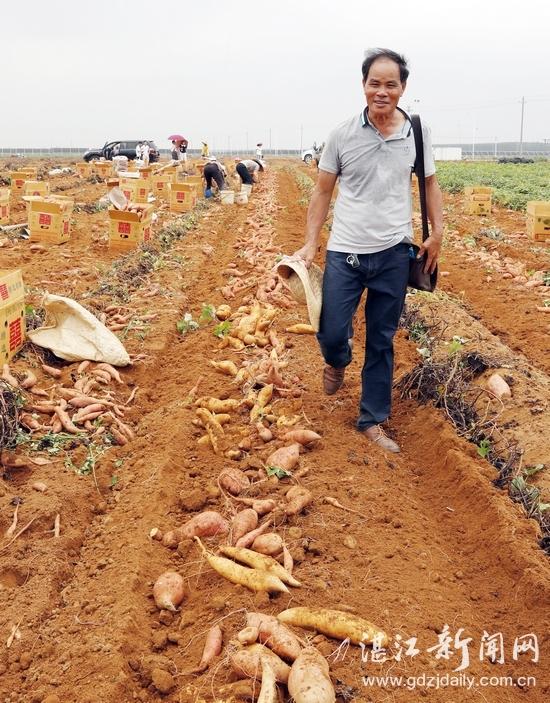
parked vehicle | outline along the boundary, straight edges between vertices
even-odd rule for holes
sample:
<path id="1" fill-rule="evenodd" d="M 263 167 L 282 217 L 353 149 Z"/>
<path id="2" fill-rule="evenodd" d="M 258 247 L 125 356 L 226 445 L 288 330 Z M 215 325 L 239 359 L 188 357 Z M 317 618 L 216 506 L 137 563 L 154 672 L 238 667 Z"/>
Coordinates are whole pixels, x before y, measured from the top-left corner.
<path id="1" fill-rule="evenodd" d="M 319 160 L 324 146 L 324 142 L 319 146 L 314 142 L 313 147 L 302 152 L 301 159 L 308 165 L 315 159 Z"/>
<path id="2" fill-rule="evenodd" d="M 125 156 L 130 160 L 136 159 L 136 147 L 140 142 L 144 142 L 148 143 L 150 148 L 149 159 L 151 163 L 159 161 L 160 156 L 159 152 L 154 142 L 150 140 L 128 140 L 124 141 L 118 140 L 116 141 L 106 142 L 104 146 L 100 148 L 87 150 L 82 158 L 87 162 L 103 158 L 107 160 L 112 160 L 115 155 Z"/>

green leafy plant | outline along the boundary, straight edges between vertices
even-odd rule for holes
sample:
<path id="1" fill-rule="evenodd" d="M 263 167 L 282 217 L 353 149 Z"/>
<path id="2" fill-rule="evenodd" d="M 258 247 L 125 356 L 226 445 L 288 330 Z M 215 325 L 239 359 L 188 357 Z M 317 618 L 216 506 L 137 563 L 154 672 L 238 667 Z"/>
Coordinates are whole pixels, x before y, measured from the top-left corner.
<path id="1" fill-rule="evenodd" d="M 292 473 L 279 467 L 275 466 L 269 466 L 266 470 L 267 476 L 275 476 L 279 479 L 286 478 L 292 476 Z"/>
<path id="2" fill-rule="evenodd" d="M 185 313 L 183 318 L 176 322 L 176 328 L 178 332 L 181 336 L 185 336 L 188 332 L 197 330 L 199 328 L 199 324 L 193 320 L 191 313 Z"/>
<path id="3" fill-rule="evenodd" d="M 213 333 L 216 337 L 221 338 L 225 337 L 230 332 L 231 328 L 231 323 L 228 321 L 224 321 L 214 326 Z"/>
<path id="4" fill-rule="evenodd" d="M 213 321 L 215 318 L 215 307 L 211 304 L 203 303 L 199 319 L 199 323 L 205 323 Z"/>
<path id="5" fill-rule="evenodd" d="M 490 453 L 491 449 L 491 442 L 487 439 L 482 439 L 477 446 L 477 452 L 480 457 L 484 459 L 487 459 Z"/>
<path id="6" fill-rule="evenodd" d="M 452 356 L 462 351 L 465 343 L 469 340 L 465 338 L 455 335 L 449 343 L 449 347 L 448 352 L 450 356 Z"/>

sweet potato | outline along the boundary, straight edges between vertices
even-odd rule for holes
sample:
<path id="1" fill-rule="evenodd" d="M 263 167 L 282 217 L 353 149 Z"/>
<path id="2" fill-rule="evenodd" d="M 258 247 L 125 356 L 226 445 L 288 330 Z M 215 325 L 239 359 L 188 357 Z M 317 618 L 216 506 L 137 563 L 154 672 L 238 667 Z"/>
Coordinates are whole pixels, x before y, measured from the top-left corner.
<path id="1" fill-rule="evenodd" d="M 59 406 L 55 408 L 55 412 L 64 429 L 70 433 L 77 434 L 82 431 L 73 424 L 67 412 Z"/>
<path id="2" fill-rule="evenodd" d="M 99 370 L 105 371 L 109 376 L 119 384 L 123 384 L 124 382 L 119 373 L 117 369 L 107 363 L 99 363 L 96 368 Z"/>
<path id="3" fill-rule="evenodd" d="M 207 551 L 202 544 L 199 538 L 195 537 L 205 557 L 209 564 L 217 573 L 231 582 L 245 587 L 257 592 L 289 592 L 286 586 L 275 574 L 265 571 L 254 569 L 244 567 L 226 558 L 217 556 Z"/>
<path id="4" fill-rule="evenodd" d="M 279 621 L 286 624 L 314 630 L 327 636 L 342 640 L 348 639 L 354 644 L 366 643 L 371 644 L 376 637 L 381 647 L 386 647 L 388 643 L 388 638 L 386 633 L 365 619 L 346 612 L 321 608 L 295 607 L 283 611 L 276 616 Z"/>
<path id="5" fill-rule="evenodd" d="M 284 441 L 296 442 L 304 446 L 305 446 L 321 439 L 321 436 L 314 432 L 310 430 L 300 429 L 294 429 L 283 434 L 281 438 Z"/>
<path id="6" fill-rule="evenodd" d="M 199 398 L 195 403 L 198 407 L 205 407 L 213 413 L 225 413 L 238 408 L 240 404 L 240 401 L 235 399 L 227 399 L 223 400 L 211 397 Z"/>
<path id="7" fill-rule="evenodd" d="M 243 498 L 235 498 L 249 507 L 253 508 L 258 514 L 258 515 L 262 516 L 274 510 L 277 504 L 274 499 L 265 499 Z"/>
<path id="8" fill-rule="evenodd" d="M 259 642 L 267 646 L 279 656 L 283 659 L 293 661 L 298 657 L 302 649 L 299 640 L 287 626 L 279 622 L 276 617 L 262 613 L 252 612 L 248 612 L 246 618 L 246 626 L 258 628 L 258 638 Z"/>
<path id="9" fill-rule="evenodd" d="M 192 518 L 182 526 L 175 531 L 180 538 L 180 541 L 185 538 L 202 537 L 210 537 L 227 534 L 229 530 L 229 524 L 227 520 L 216 511 L 205 511 Z"/>
<path id="10" fill-rule="evenodd" d="M 290 671 L 290 667 L 268 648 L 260 644 L 252 644 L 236 652 L 232 655 L 230 660 L 233 670 L 239 675 L 250 678 L 257 679 L 261 678 L 262 661 L 264 658 L 273 670 L 276 680 L 281 683 L 287 683 Z"/>
<path id="11" fill-rule="evenodd" d="M 265 427 L 262 422 L 257 422 L 256 427 L 260 438 L 264 443 L 270 442 L 273 438 L 273 434 L 270 429 Z"/>
<path id="12" fill-rule="evenodd" d="M 285 497 L 287 501 L 287 505 L 285 507 L 285 514 L 289 516 L 298 514 L 313 501 L 313 495 L 309 490 L 301 486 L 292 486 L 287 493 Z"/>
<path id="13" fill-rule="evenodd" d="M 224 360 L 217 362 L 210 359 L 210 365 L 215 369 L 225 375 L 234 377 L 238 374 L 238 369 L 236 365 L 233 361 L 229 360 Z"/>
<path id="14" fill-rule="evenodd" d="M 33 372 L 29 370 L 25 372 L 27 373 L 26 374 L 25 378 L 20 384 L 22 388 L 27 389 L 33 387 L 37 382 L 37 378 Z"/>
<path id="15" fill-rule="evenodd" d="M 155 603 L 159 609 L 166 609 L 174 612 L 184 599 L 186 595 L 185 583 L 183 577 L 175 572 L 168 571 L 159 576 L 153 587 L 153 594 Z"/>
<path id="16" fill-rule="evenodd" d="M 232 544 L 236 544 L 239 539 L 257 527 L 258 523 L 258 514 L 251 508 L 246 508 L 245 510 L 239 511 L 232 521 L 231 528 L 231 540 Z"/>
<path id="17" fill-rule="evenodd" d="M 294 577 L 285 570 L 283 566 L 270 556 L 264 555 L 246 548 L 223 545 L 220 548 L 220 552 L 252 567 L 266 571 L 274 574 L 283 582 L 289 585 L 297 587 L 301 585 Z"/>
<path id="18" fill-rule="evenodd" d="M 294 443 L 289 446 L 280 448 L 268 456 L 266 463 L 266 467 L 276 467 L 284 470 L 285 471 L 291 471 L 298 462 L 299 460 L 299 452 L 301 445 L 297 443 Z"/>
<path id="19" fill-rule="evenodd" d="M 254 530 L 246 534 L 237 541 L 236 547 L 241 548 L 247 548 L 253 543 L 257 536 L 265 533 L 270 528 L 271 524 L 271 520 L 268 520 Z"/>
<path id="20" fill-rule="evenodd" d="M 233 496 L 237 496 L 250 486 L 250 480 L 242 471 L 236 468 L 224 468 L 220 475 L 219 480 L 220 486 Z"/>
<path id="21" fill-rule="evenodd" d="M 1 378 L 11 385 L 12 387 L 17 388 L 19 387 L 19 382 L 17 378 L 12 374 L 9 365 L 4 362 L 2 370 Z"/>
<path id="22" fill-rule="evenodd" d="M 246 645 L 255 643 L 258 639 L 259 631 L 257 627 L 244 627 L 237 635 L 237 639 L 241 644 Z"/>
<path id="23" fill-rule="evenodd" d="M 60 369 L 44 364 L 40 364 L 45 373 L 55 378 L 60 378 L 62 374 Z"/>
<path id="24" fill-rule="evenodd" d="M 279 699 L 275 673 L 272 667 L 265 657 L 261 659 L 262 670 L 262 679 L 260 692 L 256 703 L 278 703 Z"/>
<path id="25" fill-rule="evenodd" d="M 298 323 L 288 327 L 284 330 L 288 333 L 303 334 L 309 334 L 313 335 L 316 334 L 316 331 L 311 325 L 302 323 Z"/>
<path id="26" fill-rule="evenodd" d="M 313 647 L 308 647 L 301 651 L 291 667 L 288 682 L 288 689 L 294 703 L 335 703 L 336 699 L 335 690 L 329 675 L 329 667 L 325 658 Z"/>
<path id="27" fill-rule="evenodd" d="M 505 398 L 510 398 L 512 394 L 510 387 L 506 381 L 497 373 L 493 373 L 490 377 L 487 383 L 488 388 L 497 398 L 501 400 Z"/>
<path id="28" fill-rule="evenodd" d="M 199 673 L 205 671 L 219 654 L 222 652 L 223 635 L 221 629 L 217 624 L 211 628 L 207 634 L 205 643 L 200 663 L 194 673 Z"/>
<path id="29" fill-rule="evenodd" d="M 216 317 L 220 320 L 224 321 L 228 319 L 229 318 L 231 314 L 231 310 L 230 306 L 226 304 L 221 304 L 216 310 Z"/>
<path id="30" fill-rule="evenodd" d="M 282 553 L 284 544 L 282 538 L 276 533 L 269 533 L 259 536 L 255 539 L 252 545 L 252 550 L 268 556 L 276 557 Z"/>

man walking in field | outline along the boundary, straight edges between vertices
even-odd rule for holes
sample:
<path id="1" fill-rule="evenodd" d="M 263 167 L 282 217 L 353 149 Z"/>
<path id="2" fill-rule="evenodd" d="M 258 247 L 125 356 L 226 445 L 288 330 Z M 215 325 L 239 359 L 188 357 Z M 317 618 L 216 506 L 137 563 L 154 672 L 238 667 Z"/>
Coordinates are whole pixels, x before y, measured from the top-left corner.
<path id="1" fill-rule="evenodd" d="M 362 66 L 363 88 L 367 104 L 363 110 L 337 127 L 328 137 L 319 165 L 318 179 L 308 208 L 305 245 L 295 253 L 309 268 L 318 250 L 320 232 L 327 216 L 335 184 L 339 177 L 339 190 L 334 209 L 333 225 L 327 247 L 320 329 L 317 336 L 326 365 L 323 376 L 325 394 L 331 395 L 337 392 L 344 382 L 345 369 L 351 361 L 352 320 L 364 289 L 368 289 L 365 307 L 367 334 L 365 360 L 362 372 L 362 389 L 357 429 L 389 452 L 400 452 L 400 446 L 386 435 L 381 425 L 390 416 L 393 373 L 393 341 L 403 307 L 408 279 L 412 221 L 411 173 L 415 160 L 414 138 L 409 116 L 397 105 L 405 89 L 409 71 L 404 57 L 389 49 L 373 49 L 368 51 Z M 424 124 L 423 133 L 428 217 L 431 225 L 431 236 L 421 245 L 420 254 L 427 253 L 426 270 L 435 271 L 442 240 L 442 196 L 436 177 L 429 130 Z"/>

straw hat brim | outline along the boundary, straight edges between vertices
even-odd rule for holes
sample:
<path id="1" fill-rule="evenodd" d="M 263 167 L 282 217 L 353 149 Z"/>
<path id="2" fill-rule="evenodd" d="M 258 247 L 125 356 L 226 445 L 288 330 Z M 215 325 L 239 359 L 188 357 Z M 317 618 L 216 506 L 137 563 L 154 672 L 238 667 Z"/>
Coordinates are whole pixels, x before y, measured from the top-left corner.
<path id="1" fill-rule="evenodd" d="M 315 264 L 311 264 L 309 270 L 301 259 L 294 259 L 285 255 L 278 263 L 276 267 L 277 272 L 281 277 L 292 293 L 293 297 L 299 302 L 307 305 L 309 319 L 312 326 L 316 331 L 319 331 L 320 318 L 322 303 L 322 294 L 323 272 L 321 268 Z"/>

